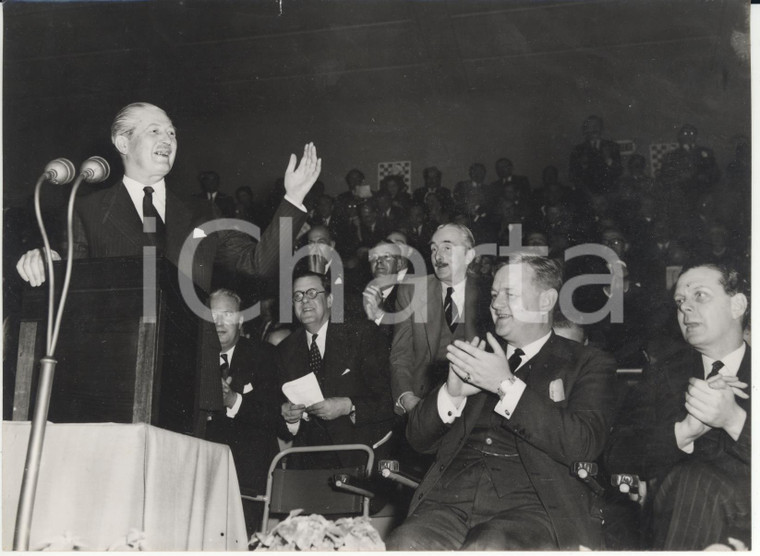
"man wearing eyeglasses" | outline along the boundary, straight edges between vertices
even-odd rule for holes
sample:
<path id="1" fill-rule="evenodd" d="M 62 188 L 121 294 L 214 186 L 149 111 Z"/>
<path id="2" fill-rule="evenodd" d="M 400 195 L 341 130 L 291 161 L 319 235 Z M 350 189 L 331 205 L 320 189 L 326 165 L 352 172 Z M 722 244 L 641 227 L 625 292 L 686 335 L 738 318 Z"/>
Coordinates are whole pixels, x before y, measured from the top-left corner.
<path id="1" fill-rule="evenodd" d="M 393 323 L 389 321 L 387 314 L 394 311 L 398 286 L 406 274 L 407 268 L 402 257 L 400 246 L 388 240 L 380 240 L 369 252 L 368 258 L 373 279 L 365 288 L 363 294 L 363 307 L 368 320 L 375 322 L 386 337 L 389 345 L 393 334 Z"/>
<path id="2" fill-rule="evenodd" d="M 288 400 L 281 405 L 281 413 L 295 446 L 306 446 L 357 443 L 372 446 L 382 440 L 391 429 L 393 416 L 388 369 L 388 349 L 386 341 L 375 324 L 365 320 L 334 323 L 330 320 L 333 297 L 330 291 L 330 281 L 323 275 L 311 272 L 303 272 L 294 279 L 292 292 L 295 315 L 301 326 L 277 346 L 278 370 L 281 384 L 287 383 L 314 372 L 324 400 L 308 406 L 295 404 Z M 355 465 L 366 458 L 351 452 L 339 452 L 331 461 L 337 466 Z"/>

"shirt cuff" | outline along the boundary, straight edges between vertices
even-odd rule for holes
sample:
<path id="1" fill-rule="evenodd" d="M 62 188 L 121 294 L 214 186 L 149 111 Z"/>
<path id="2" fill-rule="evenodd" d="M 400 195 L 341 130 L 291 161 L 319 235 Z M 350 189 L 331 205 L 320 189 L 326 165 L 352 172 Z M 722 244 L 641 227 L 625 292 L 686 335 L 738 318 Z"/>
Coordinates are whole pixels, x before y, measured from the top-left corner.
<path id="1" fill-rule="evenodd" d="M 300 427 L 300 420 L 294 423 L 286 423 L 288 430 L 291 434 L 295 436 L 297 434 Z"/>
<path id="2" fill-rule="evenodd" d="M 503 395 L 494 408 L 494 412 L 507 419 L 510 419 L 527 385 L 519 378 L 513 377 L 513 380 L 504 380 L 500 385 L 499 389 Z"/>
<path id="3" fill-rule="evenodd" d="M 242 404 L 243 398 L 240 393 L 236 393 L 236 401 L 232 408 L 226 408 L 226 414 L 228 418 L 234 418 L 237 414 Z"/>
<path id="4" fill-rule="evenodd" d="M 405 395 L 409 394 L 413 394 L 413 392 L 411 391 L 406 391 L 401 394 L 398 397 L 395 405 L 403 411 L 406 412 L 402 404 L 401 405 L 401 401 Z"/>
<path id="5" fill-rule="evenodd" d="M 289 202 L 297 208 L 303 212 L 306 213 L 307 211 L 306 207 L 301 203 L 296 203 L 294 199 L 287 194 L 284 197 L 285 200 Z"/>
<path id="6" fill-rule="evenodd" d="M 459 407 L 457 407 L 454 400 L 448 391 L 446 383 L 444 383 L 442 387 L 439 389 L 437 397 L 437 407 L 439 416 L 444 423 L 451 424 L 457 418 L 461 416 L 462 412 L 466 405 L 467 398 L 464 399 Z"/>

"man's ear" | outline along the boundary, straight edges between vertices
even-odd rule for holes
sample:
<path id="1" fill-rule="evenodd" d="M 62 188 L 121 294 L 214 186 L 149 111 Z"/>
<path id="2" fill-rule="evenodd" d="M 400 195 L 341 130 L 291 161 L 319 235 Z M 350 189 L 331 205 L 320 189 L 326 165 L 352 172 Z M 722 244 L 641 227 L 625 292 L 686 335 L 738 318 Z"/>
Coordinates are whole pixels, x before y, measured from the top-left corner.
<path id="1" fill-rule="evenodd" d="M 556 289 L 550 287 L 550 289 L 542 291 L 539 297 L 540 310 L 548 313 L 552 311 L 558 299 L 558 293 Z"/>
<path id="2" fill-rule="evenodd" d="M 730 299 L 732 317 L 735 319 L 741 319 L 744 315 L 748 308 L 748 301 L 745 294 L 741 293 L 735 293 Z"/>
<path id="3" fill-rule="evenodd" d="M 122 155 L 126 155 L 128 150 L 128 140 L 126 136 L 122 135 L 118 135 L 114 140 L 114 144 L 117 149 Z"/>
<path id="4" fill-rule="evenodd" d="M 333 303 L 333 296 L 331 292 L 326 298 L 326 303 L 328 308 L 331 308 Z"/>
<path id="5" fill-rule="evenodd" d="M 467 249 L 467 250 L 465 254 L 465 261 L 468 266 L 474 259 L 476 255 L 475 249 L 471 248 Z"/>

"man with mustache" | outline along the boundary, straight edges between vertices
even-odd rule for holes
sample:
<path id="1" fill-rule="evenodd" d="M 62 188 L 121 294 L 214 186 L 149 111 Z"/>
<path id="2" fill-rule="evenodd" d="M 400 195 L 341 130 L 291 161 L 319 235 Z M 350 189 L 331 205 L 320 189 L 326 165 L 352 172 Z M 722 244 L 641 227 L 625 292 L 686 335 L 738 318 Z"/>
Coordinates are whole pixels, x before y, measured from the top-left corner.
<path id="1" fill-rule="evenodd" d="M 77 200 L 74 222 L 74 258 L 142 257 L 144 246 L 156 246 L 156 251 L 177 266 L 182 245 L 208 217 L 208 204 L 200 199 L 181 199 L 166 186 L 165 177 L 172 169 L 178 149 L 177 134 L 174 125 L 164 110 L 152 104 L 141 102 L 128 105 L 118 112 L 111 127 L 111 139 L 123 162 L 125 175 L 118 184 Z M 292 218 L 292 228 L 294 235 L 308 218 L 303 200 L 320 173 L 321 163 L 312 144 L 307 144 L 300 164 L 296 167 L 296 156 L 292 154 L 285 175 L 285 199 L 280 205 L 271 224 L 262 234 L 258 244 L 248 235 L 232 230 L 225 230 L 208 236 L 198 245 L 190 272 L 193 282 L 206 293 L 210 290 L 214 265 L 245 275 L 269 277 L 277 276 L 279 256 L 279 222 L 282 217 Z M 211 359 L 202 363 L 200 409 L 210 411 L 222 409 L 222 395 L 216 362 L 219 346 L 215 331 L 210 324 L 204 327 L 204 340 L 213 344 L 205 351 Z M 41 249 L 34 249 L 24 254 L 16 265 L 21 277 L 33 286 L 40 286 L 45 280 L 44 256 Z M 53 258 L 57 261 L 61 257 L 53 251 Z"/>
<path id="2" fill-rule="evenodd" d="M 447 224 L 439 227 L 433 235 L 430 245 L 434 273 L 421 278 L 408 279 L 397 287 L 396 313 L 410 312 L 408 317 L 395 324 L 390 360 L 392 393 L 396 404 L 395 411 L 399 414 L 408 413 L 429 392 L 444 381 L 447 373 L 446 347 L 455 339 L 469 340 L 478 335 L 482 337 L 487 320 L 485 307 L 487 296 L 478 291 L 478 284 L 467 276 L 467 268 L 475 256 L 473 235 L 467 227 L 455 224 Z"/>
<path id="3" fill-rule="evenodd" d="M 684 269 L 677 281 L 674 294 L 678 320 L 684 339 L 694 349 L 687 353 L 680 352 L 647 371 L 648 379 L 629 395 L 613 430 L 607 452 L 607 465 L 611 472 L 637 474 L 648 483 L 647 495 L 652 498 L 653 548 L 657 550 L 701 550 L 715 543 L 725 543 L 730 536 L 749 544 L 751 499 L 751 415 L 750 411 L 751 351 L 742 337 L 749 318 L 749 284 L 733 267 L 716 264 L 702 264 Z"/>

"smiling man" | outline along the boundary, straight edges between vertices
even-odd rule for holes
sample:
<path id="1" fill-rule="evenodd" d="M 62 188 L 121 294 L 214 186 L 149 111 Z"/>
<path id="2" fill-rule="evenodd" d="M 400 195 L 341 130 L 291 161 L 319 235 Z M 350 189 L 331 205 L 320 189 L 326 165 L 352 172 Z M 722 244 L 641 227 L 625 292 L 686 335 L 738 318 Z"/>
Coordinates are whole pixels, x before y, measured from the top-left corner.
<path id="1" fill-rule="evenodd" d="M 674 295 L 678 321 L 683 337 L 693 349 L 690 353 L 680 353 L 648 371 L 648 380 L 630 394 L 614 429 L 607 452 L 608 467 L 614 472 L 636 474 L 656 487 L 647 494 L 653 497 L 653 548 L 660 550 L 701 550 L 714 543 L 726 543 L 729 536 L 750 544 L 750 480 L 751 418 L 750 411 L 751 353 L 742 336 L 749 317 L 749 289 L 747 281 L 734 269 L 723 265 L 706 264 L 686 268 L 677 281 Z"/>
<path id="2" fill-rule="evenodd" d="M 375 324 L 365 320 L 353 322 L 335 323 L 330 321 L 333 299 L 330 289 L 330 281 L 323 275 L 311 272 L 303 272 L 293 280 L 293 301 L 295 315 L 301 326 L 277 346 L 279 375 L 281 383 L 290 382 L 313 372 L 325 400 L 307 406 L 295 404 L 288 399 L 282 404 L 281 413 L 296 446 L 305 446 L 360 443 L 371 446 L 381 440 L 391 429 L 393 415 L 388 372 L 388 348 L 385 340 Z M 334 466 L 358 464 L 367 458 L 352 452 L 341 452 L 331 462 Z M 376 456 L 379 460 L 384 452 L 380 450 Z"/>
<path id="3" fill-rule="evenodd" d="M 592 548 L 600 547 L 601 519 L 592 490 L 569 472 L 573 462 L 595 460 L 604 447 L 613 409 L 614 360 L 602 352 L 562 338 L 552 333 L 552 315 L 562 282 L 562 263 L 545 257 L 516 253 L 496 272 L 491 290 L 491 313 L 496 333 L 506 344 L 506 352 L 491 332 L 486 336 L 492 352 L 486 351 L 486 340 L 456 341 L 447 350 L 450 365 L 445 382 L 423 398 L 410 414 L 406 435 L 412 447 L 425 454 L 436 453 L 436 460 L 415 493 L 406 522 L 385 542 L 390 550 L 577 550 L 580 545 Z"/>
<path id="4" fill-rule="evenodd" d="M 118 112 L 111 127 L 111 139 L 123 162 L 124 174 L 119 183 L 77 200 L 74 219 L 73 245 L 75 258 L 143 257 L 143 247 L 152 247 L 177 267 L 183 242 L 208 218 L 207 202 L 190 197 L 182 199 L 167 186 L 165 178 L 173 167 L 178 148 L 177 131 L 165 111 L 152 104 L 140 102 L 128 105 Z M 320 173 L 321 163 L 313 144 L 306 144 L 300 164 L 296 168 L 297 156 L 291 155 L 284 179 L 286 194 L 270 225 L 263 233 L 258 243 L 245 234 L 231 230 L 220 231 L 203 240 L 196 251 L 191 271 L 193 282 L 207 293 L 210 289 L 213 268 L 217 265 L 232 273 L 253 276 L 275 277 L 278 270 L 280 237 L 279 228 L 280 218 L 291 218 L 294 236 L 307 219 L 303 200 Z M 210 325 L 205 325 L 205 341 L 215 343 L 203 351 L 206 356 L 202 364 L 199 406 L 202 411 L 222 409 L 222 395 L 219 383 L 216 356 L 219 351 L 218 340 Z M 16 264 L 21 277 L 33 286 L 40 286 L 45 280 L 44 257 L 40 248 L 26 252 Z M 61 259 L 54 251 L 54 259 Z"/>
<path id="5" fill-rule="evenodd" d="M 392 388 L 397 414 L 407 413 L 429 392 L 444 381 L 447 373 L 446 347 L 455 339 L 471 339 L 478 334 L 482 337 L 488 316 L 486 311 L 487 295 L 480 291 L 476 280 L 467 277 L 467 268 L 475 256 L 473 235 L 467 227 L 455 224 L 447 224 L 439 227 L 433 235 L 430 244 L 434 273 L 421 278 L 409 279 L 399 285 L 396 303 L 396 313 L 410 310 L 411 316 L 395 324 L 390 360 Z"/>

